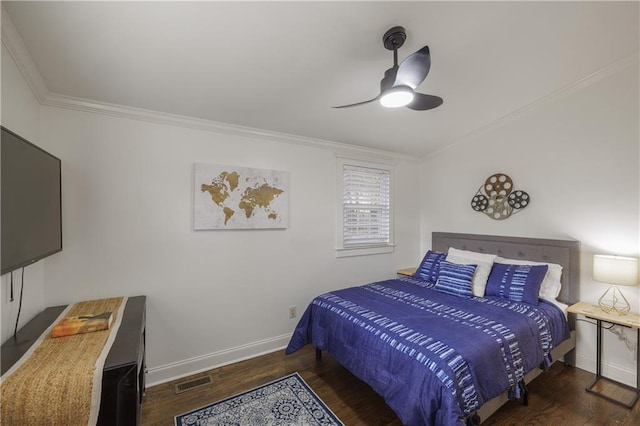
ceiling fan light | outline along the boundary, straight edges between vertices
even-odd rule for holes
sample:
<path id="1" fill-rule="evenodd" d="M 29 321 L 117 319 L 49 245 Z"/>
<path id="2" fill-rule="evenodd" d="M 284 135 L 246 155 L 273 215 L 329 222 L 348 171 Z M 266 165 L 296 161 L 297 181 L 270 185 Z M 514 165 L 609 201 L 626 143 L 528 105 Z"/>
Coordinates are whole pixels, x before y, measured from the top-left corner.
<path id="1" fill-rule="evenodd" d="M 380 99 L 380 102 L 382 106 L 390 108 L 395 108 L 405 106 L 413 100 L 414 96 L 413 90 L 407 86 L 397 86 L 388 90 L 384 93 Z"/>

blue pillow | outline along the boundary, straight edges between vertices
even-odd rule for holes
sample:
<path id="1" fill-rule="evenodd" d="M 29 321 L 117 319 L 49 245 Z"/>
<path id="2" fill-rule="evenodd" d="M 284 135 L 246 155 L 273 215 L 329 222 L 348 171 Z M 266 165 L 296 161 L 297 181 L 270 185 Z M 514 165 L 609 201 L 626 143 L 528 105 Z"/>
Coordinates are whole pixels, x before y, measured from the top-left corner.
<path id="1" fill-rule="evenodd" d="M 414 277 L 433 283 L 437 281 L 439 270 L 439 266 L 441 261 L 446 257 L 445 253 L 428 250 L 421 263 L 414 274 Z"/>
<path id="2" fill-rule="evenodd" d="M 495 263 L 492 268 L 487 284 L 485 296 L 492 296 L 533 305 L 539 305 L 539 293 L 541 284 L 548 269 L 548 265 L 516 265 Z"/>
<path id="3" fill-rule="evenodd" d="M 439 269 L 439 275 L 436 284 L 434 288 L 439 291 L 456 296 L 469 298 L 473 296 L 472 289 L 472 281 L 477 265 L 469 264 L 460 264 L 452 263 L 444 260 L 440 262 Z"/>

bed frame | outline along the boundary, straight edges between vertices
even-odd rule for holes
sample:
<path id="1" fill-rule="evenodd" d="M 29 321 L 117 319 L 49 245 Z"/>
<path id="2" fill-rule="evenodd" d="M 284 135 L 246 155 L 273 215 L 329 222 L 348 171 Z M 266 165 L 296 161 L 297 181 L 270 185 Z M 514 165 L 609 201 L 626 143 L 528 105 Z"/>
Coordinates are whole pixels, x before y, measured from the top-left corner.
<path id="1" fill-rule="evenodd" d="M 450 247 L 478 252 L 496 254 L 502 257 L 560 264 L 563 268 L 561 281 L 562 287 L 558 300 L 569 305 L 579 301 L 580 268 L 580 241 L 482 235 L 438 232 L 432 232 L 432 250 L 446 252 Z M 568 319 L 571 332 L 571 338 L 552 350 L 552 357 L 554 361 L 564 357 L 565 364 L 575 366 L 575 348 L 576 344 L 575 315 L 569 315 Z M 509 399 L 506 391 L 501 395 L 485 403 L 477 412 L 478 422 L 486 419 L 503 405 Z M 543 371 L 536 368 L 524 377 L 527 384 Z"/>

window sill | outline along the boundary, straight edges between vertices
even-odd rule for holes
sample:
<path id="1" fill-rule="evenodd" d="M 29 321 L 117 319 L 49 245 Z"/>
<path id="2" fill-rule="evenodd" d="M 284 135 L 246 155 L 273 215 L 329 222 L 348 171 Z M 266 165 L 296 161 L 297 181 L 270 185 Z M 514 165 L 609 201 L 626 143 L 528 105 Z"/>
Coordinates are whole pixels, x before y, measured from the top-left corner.
<path id="1" fill-rule="evenodd" d="M 374 246 L 366 246 L 343 248 L 336 248 L 336 257 L 338 258 L 358 256 L 374 255 L 379 254 L 393 253 L 395 245 L 379 245 Z"/>

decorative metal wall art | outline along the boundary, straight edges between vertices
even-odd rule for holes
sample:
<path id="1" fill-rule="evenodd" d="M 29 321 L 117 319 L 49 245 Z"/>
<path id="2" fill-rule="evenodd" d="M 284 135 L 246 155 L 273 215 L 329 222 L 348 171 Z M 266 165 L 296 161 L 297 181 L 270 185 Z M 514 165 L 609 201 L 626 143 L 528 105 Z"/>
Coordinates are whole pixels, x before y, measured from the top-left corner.
<path id="1" fill-rule="evenodd" d="M 484 213 L 491 218 L 497 220 L 503 220 L 518 212 L 528 206 L 531 200 L 529 194 L 524 191 L 513 189 L 513 181 L 508 175 L 501 173 L 496 173 L 487 178 L 483 186 L 482 185 L 471 200 L 471 206 L 475 211 Z"/>

